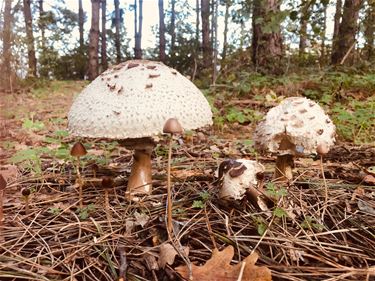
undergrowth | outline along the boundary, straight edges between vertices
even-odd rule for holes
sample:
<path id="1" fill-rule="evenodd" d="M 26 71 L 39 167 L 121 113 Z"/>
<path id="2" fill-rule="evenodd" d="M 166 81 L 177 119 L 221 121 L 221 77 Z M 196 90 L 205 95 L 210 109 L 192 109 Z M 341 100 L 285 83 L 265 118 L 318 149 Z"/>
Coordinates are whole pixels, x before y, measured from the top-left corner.
<path id="1" fill-rule="evenodd" d="M 332 118 L 337 128 L 338 139 L 358 144 L 375 142 L 375 73 L 363 74 L 333 71 L 325 71 L 308 72 L 275 77 L 252 72 L 241 71 L 239 72 L 232 72 L 226 75 L 219 76 L 216 86 L 210 88 L 207 92 L 214 114 L 214 123 L 217 128 L 222 128 L 225 123 L 237 123 L 245 125 L 255 125 L 264 115 L 270 106 L 265 106 L 279 103 L 284 97 L 295 96 L 304 96 L 318 102 Z M 233 101 L 240 101 L 243 100 L 254 100 L 254 104 L 248 103 L 233 105 Z"/>

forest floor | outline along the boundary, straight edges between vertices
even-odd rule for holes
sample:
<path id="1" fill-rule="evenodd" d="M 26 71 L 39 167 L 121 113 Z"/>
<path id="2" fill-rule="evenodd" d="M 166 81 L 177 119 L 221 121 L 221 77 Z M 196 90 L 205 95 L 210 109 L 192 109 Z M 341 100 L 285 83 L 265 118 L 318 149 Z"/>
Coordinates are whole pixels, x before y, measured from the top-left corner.
<path id="1" fill-rule="evenodd" d="M 245 269 L 243 279 L 219 277 L 221 268 L 233 269 L 255 251 L 260 255 L 256 265 L 271 269 L 273 280 L 375 280 L 375 147 L 373 141 L 374 124 L 358 129 L 339 127 L 342 133 L 337 143 L 324 159 L 323 164 L 317 158 L 301 158 L 296 160 L 295 180 L 286 185 L 271 182 L 275 159 L 272 155 L 258 155 L 252 145 L 251 136 L 256 120 L 277 102 L 278 91 L 274 89 L 265 101 L 253 96 L 237 96 L 230 101 L 231 105 L 223 104 L 224 96 L 209 97 L 214 106 L 215 126 L 198 132 L 186 132 L 182 142 L 174 146 L 172 169 L 174 230 L 177 237 L 173 242 L 168 240 L 165 224 L 167 141 L 162 138 L 153 153 L 153 193 L 136 203 L 126 202 L 124 194 L 132 156 L 131 152 L 114 141 L 96 140 L 81 140 L 88 149 L 88 154 L 82 158 L 82 174 L 84 181 L 83 207 L 79 208 L 78 189 L 74 160 L 70 155 L 70 149 L 75 140 L 67 133 L 67 113 L 74 97 L 88 83 L 80 81 L 51 82 L 42 88 L 11 95 L 5 94 L 0 102 L 1 117 L 0 138 L 0 172 L 8 182 L 4 197 L 4 223 L 0 232 L 0 280 L 119 280 L 178 280 L 177 274 L 186 263 L 200 264 L 211 263 L 199 269 L 204 276 L 194 280 L 270 280 L 260 267 L 254 267 L 251 278 Z M 218 185 L 215 178 L 215 172 L 219 164 L 227 158 L 257 159 L 266 166 L 265 187 L 275 200 L 275 207 L 267 211 L 260 210 L 248 202 L 230 207 L 221 205 L 217 197 Z M 104 192 L 101 188 L 101 179 L 104 175 L 115 178 L 115 186 L 109 193 L 110 207 L 106 208 Z M 223 251 L 221 259 L 215 249 L 223 250 L 227 246 L 234 246 L 234 256 Z M 359 141 L 344 139 L 353 132 Z M 22 189 L 29 189 L 32 194 L 26 197 L 21 194 Z M 336 117 L 349 111 L 343 108 Z"/>

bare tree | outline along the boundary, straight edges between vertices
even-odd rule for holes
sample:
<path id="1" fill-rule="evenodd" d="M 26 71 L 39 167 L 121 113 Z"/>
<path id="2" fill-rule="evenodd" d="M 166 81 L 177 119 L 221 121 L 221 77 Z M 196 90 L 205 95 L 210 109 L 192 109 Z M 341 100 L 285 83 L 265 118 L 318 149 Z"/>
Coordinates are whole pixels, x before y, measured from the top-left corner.
<path id="1" fill-rule="evenodd" d="M 79 40 L 80 50 L 83 50 L 84 42 L 84 15 L 82 3 L 82 0 L 77 1 L 79 2 L 78 20 L 79 28 Z"/>
<path id="2" fill-rule="evenodd" d="M 229 12 L 229 11 L 231 4 L 231 0 L 225 0 L 225 7 L 224 24 L 224 31 L 223 46 L 222 55 L 221 55 L 223 60 L 225 60 L 227 53 L 228 44 L 227 40 L 228 30 Z"/>
<path id="3" fill-rule="evenodd" d="M 92 15 L 90 32 L 89 37 L 89 61 L 88 72 L 89 80 L 94 80 L 98 75 L 98 67 L 99 65 L 98 61 L 99 41 L 99 29 L 100 7 L 100 1 L 102 0 L 91 0 L 92 10 Z"/>
<path id="4" fill-rule="evenodd" d="M 29 67 L 28 72 L 28 76 L 31 76 L 36 77 L 37 75 L 37 62 L 35 54 L 34 39 L 32 25 L 32 20 L 31 7 L 30 0 L 23 0 L 23 10 L 25 22 L 26 32 L 27 45 L 28 53 L 28 63 Z"/>
<path id="5" fill-rule="evenodd" d="M 107 53 L 106 34 L 106 0 L 102 0 L 101 5 L 102 19 L 101 42 L 101 60 L 102 70 L 104 71 L 108 68 Z"/>
<path id="6" fill-rule="evenodd" d="M 45 25 L 46 27 L 45 20 L 45 14 L 43 2 L 44 2 L 43 0 L 39 0 L 39 18 L 38 25 L 41 32 L 41 42 L 42 52 L 45 48 L 46 43 L 45 34 Z"/>
<path id="7" fill-rule="evenodd" d="M 175 11 L 175 0 L 171 0 L 171 28 L 170 26 L 171 34 L 171 42 L 170 51 L 171 59 L 174 63 L 175 53 L 175 43 L 176 39 L 175 24 L 175 16 L 176 18 Z"/>
<path id="8" fill-rule="evenodd" d="M 337 43 L 332 51 L 332 57 L 331 55 L 332 64 L 341 64 L 345 62 L 345 60 L 350 63 L 351 59 L 346 59 L 350 57 L 355 46 L 356 41 L 355 37 L 358 29 L 358 20 L 360 7 L 362 6 L 363 0 L 345 0 L 343 13 L 341 22 L 339 28 L 337 40 Z"/>
<path id="9" fill-rule="evenodd" d="M 210 40 L 210 26 L 209 22 L 210 10 L 210 1 L 208 0 L 201 0 L 201 7 L 202 29 L 202 40 L 203 60 L 203 64 L 205 68 L 209 68 L 211 66 L 212 62 L 212 54 Z"/>
<path id="10" fill-rule="evenodd" d="M 115 39 L 116 57 L 116 62 L 119 63 L 120 63 L 122 59 L 121 52 L 120 33 L 120 15 L 119 0 L 114 0 L 115 12 Z"/>
<path id="11" fill-rule="evenodd" d="M 281 72 L 281 59 L 283 55 L 283 50 L 282 39 L 280 30 L 280 26 L 275 26 L 270 30 L 264 30 L 264 26 L 272 22 L 273 18 L 280 12 L 280 1 L 274 0 L 255 0 L 253 3 L 253 14 L 252 23 L 253 27 L 252 48 L 252 60 L 257 69 L 268 72 L 277 73 Z"/>
<path id="12" fill-rule="evenodd" d="M 337 0 L 336 3 L 336 11 L 334 17 L 334 27 L 332 41 L 332 50 L 336 49 L 337 47 L 339 29 L 340 24 L 342 15 L 342 0 Z"/>
<path id="13" fill-rule="evenodd" d="M 300 37 L 299 44 L 299 55 L 302 56 L 305 52 L 306 47 L 307 43 L 307 29 L 308 21 L 311 15 L 311 9 L 315 2 L 315 0 L 304 0 L 302 3 L 301 9 L 300 24 L 299 39 Z"/>
<path id="14" fill-rule="evenodd" d="M 368 7 L 366 12 L 365 25 L 364 23 L 365 29 L 364 34 L 366 42 L 365 45 L 366 58 L 370 61 L 373 59 L 374 55 L 374 43 L 375 23 L 375 0 L 368 0 Z"/>
<path id="15" fill-rule="evenodd" d="M 12 7 L 12 0 L 6 0 L 4 8 L 4 15 L 3 38 L 3 63 L 1 71 L 1 78 L 0 83 L 4 86 L 5 90 L 12 90 L 12 85 L 15 81 L 11 81 L 12 74 L 11 67 L 11 35 L 12 29 L 11 25 L 12 21 L 12 15 L 11 11 Z"/>
<path id="16" fill-rule="evenodd" d="M 137 23 L 137 8 L 136 1 L 138 0 L 135 0 L 135 46 L 134 51 L 136 60 L 137 59 L 141 59 L 142 57 L 142 50 L 141 46 L 142 34 L 143 14 L 143 0 L 139 0 L 138 3 L 138 10 L 139 8 L 138 17 L 138 26 Z"/>
<path id="17" fill-rule="evenodd" d="M 164 13 L 164 2 L 163 0 L 159 0 L 158 2 L 159 8 L 159 57 L 160 61 L 164 62 L 166 58 L 165 48 L 166 46 L 165 32 Z"/>

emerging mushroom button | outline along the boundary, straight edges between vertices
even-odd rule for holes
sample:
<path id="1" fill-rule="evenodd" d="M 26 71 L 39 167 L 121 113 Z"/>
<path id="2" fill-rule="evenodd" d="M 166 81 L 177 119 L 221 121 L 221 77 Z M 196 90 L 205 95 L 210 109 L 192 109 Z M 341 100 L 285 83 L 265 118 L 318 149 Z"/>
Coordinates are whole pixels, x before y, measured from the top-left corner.
<path id="1" fill-rule="evenodd" d="M 135 149 L 133 166 L 127 189 L 132 193 L 149 193 L 151 189 L 151 155 L 154 144 L 152 137 L 163 132 L 163 126 L 169 118 L 177 118 L 184 129 L 191 130 L 212 124 L 212 115 L 209 104 L 203 95 L 195 85 L 177 71 L 164 65 L 163 63 L 144 60 L 132 60 L 118 65 L 106 71 L 89 84 L 78 96 L 74 102 L 68 115 L 69 131 L 73 136 L 93 138 L 103 138 L 120 140 L 120 142 L 130 148 Z"/>
<path id="2" fill-rule="evenodd" d="M 302 97 L 291 97 L 284 100 L 277 106 L 271 109 L 267 114 L 264 120 L 259 123 L 254 134 L 255 146 L 262 151 L 267 150 L 278 155 L 276 162 L 275 178 L 292 179 L 293 157 L 319 153 L 323 151 L 327 153 L 335 141 L 335 126 L 331 120 L 319 105 L 313 101 Z"/>

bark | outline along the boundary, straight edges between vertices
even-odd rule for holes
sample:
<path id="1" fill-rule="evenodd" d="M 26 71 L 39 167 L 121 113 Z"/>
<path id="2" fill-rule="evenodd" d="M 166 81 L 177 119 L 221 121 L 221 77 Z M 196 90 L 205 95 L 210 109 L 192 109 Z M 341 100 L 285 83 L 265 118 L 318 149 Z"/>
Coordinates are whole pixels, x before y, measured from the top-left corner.
<path id="1" fill-rule="evenodd" d="M 222 60 L 225 60 L 227 53 L 228 44 L 227 39 L 228 29 L 229 13 L 229 9 L 231 4 L 231 0 L 226 0 L 225 3 L 225 7 L 224 24 L 224 32 L 223 45 L 222 56 Z"/>
<path id="2" fill-rule="evenodd" d="M 200 44 L 200 12 L 199 1 L 201 0 L 196 0 L 196 31 L 195 29 L 196 33 L 196 42 L 198 48 Z"/>
<path id="3" fill-rule="evenodd" d="M 106 0 L 102 0 L 101 4 L 102 4 L 101 8 L 102 14 L 102 21 L 101 40 L 101 59 L 102 71 L 104 71 L 108 68 L 107 53 L 106 31 Z"/>
<path id="4" fill-rule="evenodd" d="M 342 15 L 342 0 L 337 0 L 336 5 L 336 9 L 334 19 L 334 27 L 332 41 L 332 50 L 335 50 L 337 47 L 339 29 L 340 24 Z"/>
<path id="5" fill-rule="evenodd" d="M 373 59 L 374 53 L 374 42 L 375 22 L 375 0 L 368 0 L 368 8 L 366 14 L 365 26 L 365 30 L 364 34 L 366 42 L 365 45 L 365 51 L 366 59 L 370 61 Z"/>
<path id="6" fill-rule="evenodd" d="M 45 14 L 43 4 L 43 0 L 39 0 L 39 20 L 38 25 L 41 32 L 41 43 L 42 51 L 44 50 L 46 45 L 45 42 L 46 42 L 45 37 L 45 17 L 44 19 Z"/>
<path id="7" fill-rule="evenodd" d="M 271 22 L 272 16 L 280 12 L 280 1 L 274 0 L 255 0 L 253 4 L 253 14 L 252 23 L 253 27 L 252 48 L 252 60 L 257 70 L 272 73 L 280 73 L 282 70 L 281 60 L 283 56 L 282 36 L 281 36 L 280 27 L 265 33 L 264 26 Z M 260 19 L 263 22 L 259 22 Z"/>
<path id="8" fill-rule="evenodd" d="M 120 63 L 122 59 L 121 52 L 120 33 L 120 15 L 119 0 L 114 0 L 115 12 L 115 40 L 116 58 L 116 62 L 119 63 Z M 136 7 L 135 8 L 136 10 Z"/>
<path id="9" fill-rule="evenodd" d="M 159 0 L 158 2 L 159 8 L 159 60 L 163 62 L 165 62 L 166 57 L 165 50 L 166 45 L 165 32 L 164 13 L 164 4 L 163 0 Z"/>
<path id="10" fill-rule="evenodd" d="M 201 7 L 202 29 L 202 39 L 203 61 L 203 65 L 205 68 L 209 68 L 211 66 L 212 62 L 212 56 L 210 40 L 210 28 L 209 24 L 210 8 L 210 1 L 208 0 L 201 0 Z"/>
<path id="11" fill-rule="evenodd" d="M 305 52 L 306 47 L 307 43 L 307 29 L 308 21 L 311 15 L 311 8 L 315 2 L 315 0 L 306 0 L 303 4 L 301 10 L 300 26 L 300 30 L 299 35 L 300 33 L 299 50 L 299 55 L 302 56 Z"/>
<path id="12" fill-rule="evenodd" d="M 11 81 L 12 74 L 11 71 L 11 34 L 12 30 L 11 23 L 13 22 L 11 10 L 11 4 L 12 0 L 6 0 L 4 4 L 4 15 L 3 38 L 3 64 L 1 74 L 2 80 L 1 78 L 1 83 L 6 90 L 12 90 L 12 85 L 14 81 Z"/>
<path id="13" fill-rule="evenodd" d="M 171 0 L 171 49 L 170 47 L 171 57 L 172 61 L 174 61 L 175 55 L 175 43 L 176 39 L 175 24 L 175 0 Z"/>
<path id="14" fill-rule="evenodd" d="M 98 63 L 99 41 L 99 29 L 100 7 L 100 1 L 102 0 L 91 0 L 92 8 L 92 15 L 90 32 L 89 37 L 89 67 L 88 65 L 89 70 L 88 72 L 89 80 L 94 80 L 98 75 Z"/>
<path id="15" fill-rule="evenodd" d="M 354 46 L 356 42 L 355 38 L 358 28 L 358 23 L 359 11 L 362 4 L 363 0 L 345 0 L 344 8 L 341 22 L 339 28 L 337 40 L 337 43 L 332 51 L 332 64 L 340 64 L 344 63 L 343 59 L 347 57 L 346 62 L 351 62 L 351 58 L 353 53 Z"/>
<path id="16" fill-rule="evenodd" d="M 217 59 L 218 53 L 217 32 L 217 28 L 218 8 L 218 0 L 214 0 L 213 2 L 212 9 L 213 7 L 212 20 L 212 35 L 213 59 L 213 80 L 212 84 L 215 85 L 217 76 Z"/>
<path id="17" fill-rule="evenodd" d="M 31 76 L 36 77 L 37 75 L 37 62 L 35 54 L 34 39 L 32 27 L 32 22 L 31 5 L 30 0 L 23 0 L 23 9 L 25 22 L 26 34 L 27 45 L 28 53 L 28 65 L 29 67 L 28 72 L 28 76 Z"/>
<path id="18" fill-rule="evenodd" d="M 327 9 L 328 5 L 324 5 L 323 10 L 324 8 L 323 15 L 323 19 L 322 28 L 323 26 L 322 34 L 321 49 L 320 62 L 321 66 L 324 62 L 325 60 L 325 46 L 326 32 L 327 14 Z"/>
<path id="19" fill-rule="evenodd" d="M 81 50 L 83 50 L 84 42 L 84 14 L 82 4 L 82 0 L 79 0 L 79 6 L 78 17 L 79 23 L 78 21 L 79 27 L 79 45 Z"/>
<path id="20" fill-rule="evenodd" d="M 142 50 L 141 46 L 142 34 L 143 13 L 143 0 L 139 0 L 138 5 L 139 10 L 138 19 L 138 29 L 135 36 L 135 58 L 138 59 L 142 59 Z"/>

